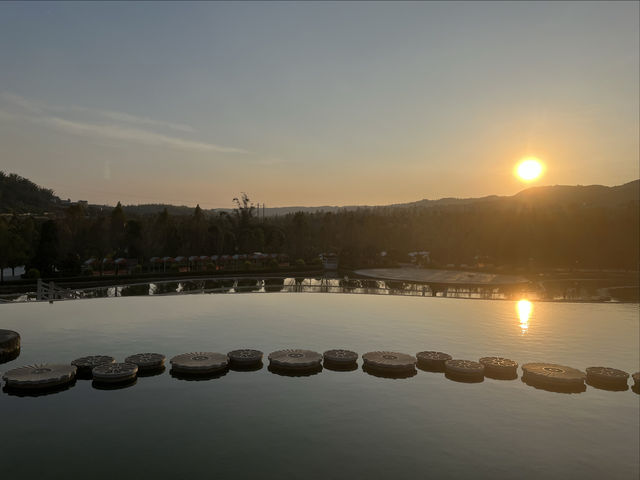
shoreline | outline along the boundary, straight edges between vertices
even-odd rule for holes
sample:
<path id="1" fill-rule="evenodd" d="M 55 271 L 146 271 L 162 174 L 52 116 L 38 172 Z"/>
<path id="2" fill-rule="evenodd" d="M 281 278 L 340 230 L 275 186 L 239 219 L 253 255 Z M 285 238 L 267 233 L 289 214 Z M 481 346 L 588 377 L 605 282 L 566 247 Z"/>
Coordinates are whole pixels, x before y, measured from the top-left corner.
<path id="1" fill-rule="evenodd" d="M 640 304 L 640 287 L 636 285 L 584 285 L 576 287 L 574 281 L 567 283 L 556 279 L 560 286 L 541 285 L 541 281 L 501 285 L 488 283 L 480 286 L 459 283 L 446 285 L 384 278 L 343 276 L 337 272 L 280 272 L 276 276 L 274 272 L 196 276 L 192 275 L 145 278 L 121 278 L 119 282 L 112 282 L 113 278 L 105 278 L 100 282 L 54 282 L 52 291 L 49 283 L 41 282 L 39 292 L 36 284 L 22 285 L 11 292 L 0 292 L 0 303 L 24 303 L 96 298 L 111 298 L 135 296 L 155 296 L 226 293 L 339 293 L 446 298 L 473 300 L 501 300 L 514 301 L 526 299 L 534 302 Z M 594 279 L 588 279 L 586 284 L 593 284 Z M 345 272 L 354 275 L 358 272 Z"/>

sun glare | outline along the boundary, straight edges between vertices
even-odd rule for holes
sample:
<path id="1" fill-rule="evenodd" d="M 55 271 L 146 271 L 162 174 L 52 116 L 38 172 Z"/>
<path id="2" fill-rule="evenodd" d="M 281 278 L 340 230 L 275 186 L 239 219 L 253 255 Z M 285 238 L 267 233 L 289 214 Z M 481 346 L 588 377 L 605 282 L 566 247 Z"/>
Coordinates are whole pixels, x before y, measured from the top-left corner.
<path id="1" fill-rule="evenodd" d="M 535 180 L 540 177 L 544 169 L 542 163 L 538 159 L 534 158 L 527 158 L 518 164 L 516 168 L 516 175 L 522 180 L 526 182 L 530 182 Z"/>
<path id="2" fill-rule="evenodd" d="M 529 325 L 529 319 L 531 315 L 533 308 L 532 304 L 529 300 L 523 299 L 517 303 L 517 308 L 518 314 L 520 321 L 520 326 L 522 334 L 524 334 L 527 332 Z"/>

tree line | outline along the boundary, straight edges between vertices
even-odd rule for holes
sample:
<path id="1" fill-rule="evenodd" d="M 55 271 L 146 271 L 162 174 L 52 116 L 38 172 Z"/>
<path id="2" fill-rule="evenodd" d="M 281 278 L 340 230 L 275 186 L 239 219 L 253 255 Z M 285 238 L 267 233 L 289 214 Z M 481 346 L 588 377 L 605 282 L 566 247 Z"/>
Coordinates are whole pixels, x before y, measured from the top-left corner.
<path id="1" fill-rule="evenodd" d="M 121 257 L 134 258 L 143 263 L 151 257 L 227 254 L 260 252 L 288 254 L 290 258 L 311 262 L 320 254 L 330 252 L 338 254 L 341 266 L 354 268 L 379 263 L 383 258 L 387 262 L 406 262 L 410 251 L 429 251 L 434 266 L 483 263 L 512 269 L 583 268 L 638 269 L 639 222 L 638 201 L 610 207 L 562 205 L 540 207 L 516 202 L 484 202 L 476 204 L 401 208 L 366 208 L 350 211 L 305 213 L 301 212 L 261 219 L 247 194 L 233 200 L 235 208 L 230 212 L 207 214 L 198 206 L 188 215 L 170 215 L 167 210 L 151 215 L 127 215 L 119 202 L 114 208 L 99 211 L 79 205 L 72 205 L 62 210 L 55 218 L 41 219 L 37 217 L 16 215 L 0 217 L 0 267 L 26 266 L 27 270 L 36 269 L 42 276 L 79 274 L 83 262 L 89 258 Z"/>
<path id="2" fill-rule="evenodd" d="M 12 173 L 8 174 L 0 170 L 0 213 L 9 213 L 40 212 L 47 211 L 54 207 L 59 200 L 54 194 L 52 190 L 40 187 L 29 180 L 16 174 Z"/>

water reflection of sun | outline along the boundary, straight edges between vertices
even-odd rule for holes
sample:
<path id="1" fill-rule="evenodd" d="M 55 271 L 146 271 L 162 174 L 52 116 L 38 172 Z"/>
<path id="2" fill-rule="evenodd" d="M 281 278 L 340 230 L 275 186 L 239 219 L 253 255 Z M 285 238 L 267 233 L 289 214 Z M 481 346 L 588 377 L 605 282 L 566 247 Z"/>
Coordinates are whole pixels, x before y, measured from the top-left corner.
<path id="1" fill-rule="evenodd" d="M 517 302 L 517 310 L 520 321 L 521 334 L 526 334 L 529 327 L 529 321 L 533 308 L 533 304 L 529 300 L 523 299 Z"/>

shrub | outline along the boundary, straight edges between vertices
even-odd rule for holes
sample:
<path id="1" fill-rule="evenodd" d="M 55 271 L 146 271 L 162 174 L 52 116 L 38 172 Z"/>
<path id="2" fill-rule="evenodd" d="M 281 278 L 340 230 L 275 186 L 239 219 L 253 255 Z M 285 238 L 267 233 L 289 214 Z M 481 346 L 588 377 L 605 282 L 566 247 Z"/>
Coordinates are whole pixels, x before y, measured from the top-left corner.
<path id="1" fill-rule="evenodd" d="M 32 279 L 37 279 L 41 277 L 39 270 L 35 268 L 30 268 L 32 269 L 29 269 L 26 275 L 27 278 Z"/>
<path id="2" fill-rule="evenodd" d="M 305 261 L 303 259 L 299 258 L 295 261 L 296 266 L 305 266 Z"/>

